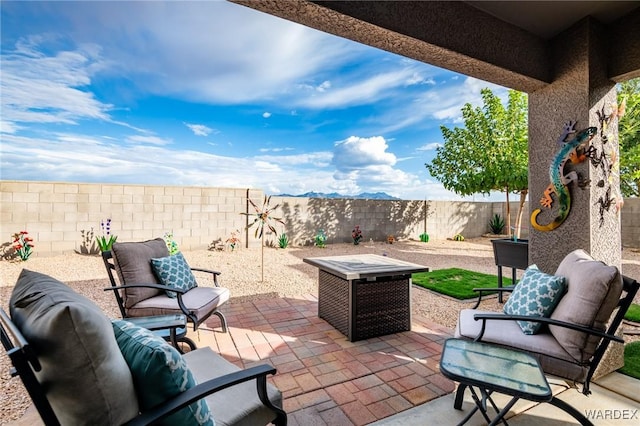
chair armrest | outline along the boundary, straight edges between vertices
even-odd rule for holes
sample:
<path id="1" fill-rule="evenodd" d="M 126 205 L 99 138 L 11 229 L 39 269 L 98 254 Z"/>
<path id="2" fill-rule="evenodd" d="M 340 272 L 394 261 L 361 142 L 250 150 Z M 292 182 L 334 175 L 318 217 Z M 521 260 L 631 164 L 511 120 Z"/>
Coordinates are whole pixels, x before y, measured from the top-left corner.
<path id="1" fill-rule="evenodd" d="M 201 272 L 210 273 L 214 275 L 221 275 L 221 272 L 213 270 L 201 268 L 194 267 L 190 267 L 191 270 L 193 271 L 197 271 Z"/>
<path id="2" fill-rule="evenodd" d="M 164 285 L 156 284 L 152 284 L 131 284 L 120 286 L 114 286 L 103 289 L 104 291 L 126 289 L 127 288 L 135 288 L 139 287 L 150 288 L 167 291 L 172 291 L 181 295 L 186 294 L 187 290 L 180 289 L 173 287 Z"/>
<path id="3" fill-rule="evenodd" d="M 511 285 L 513 286 L 508 286 L 492 288 L 473 288 L 472 291 L 477 292 L 485 292 L 489 291 L 496 292 L 511 292 L 514 290 L 515 286 Z"/>
<path id="4" fill-rule="evenodd" d="M 216 392 L 246 381 L 257 379 L 257 392 L 261 401 L 267 406 L 277 411 L 278 410 L 267 397 L 266 384 L 266 376 L 271 375 L 276 373 L 276 369 L 269 365 L 264 364 L 228 374 L 206 381 L 195 386 L 167 401 L 163 402 L 151 409 L 139 415 L 125 424 L 127 426 L 147 425 L 172 414 L 188 405 L 209 395 Z"/>
<path id="5" fill-rule="evenodd" d="M 475 321 L 482 320 L 483 322 L 482 329 L 476 340 L 480 340 L 483 336 L 487 320 L 503 320 L 518 321 L 539 322 L 544 324 L 557 326 L 582 332 L 612 341 L 620 343 L 624 343 L 623 339 L 617 336 L 608 334 L 608 333 L 583 326 L 575 324 L 544 317 L 536 317 L 519 315 L 493 314 L 484 313 L 482 314 L 475 314 L 474 317 Z"/>
<path id="6" fill-rule="evenodd" d="M 512 286 L 508 286 L 496 288 L 473 288 L 472 291 L 477 292 L 479 292 L 478 299 L 476 303 L 471 309 L 477 309 L 480 304 L 482 300 L 483 293 L 488 292 L 496 292 L 498 293 L 511 292 L 514 290 L 515 286 L 513 284 Z"/>
<path id="7" fill-rule="evenodd" d="M 219 284 L 217 278 L 221 273 L 222 272 L 207 269 L 191 267 L 190 269 L 193 271 L 208 273 L 212 275 L 213 281 L 215 286 L 219 288 Z"/>

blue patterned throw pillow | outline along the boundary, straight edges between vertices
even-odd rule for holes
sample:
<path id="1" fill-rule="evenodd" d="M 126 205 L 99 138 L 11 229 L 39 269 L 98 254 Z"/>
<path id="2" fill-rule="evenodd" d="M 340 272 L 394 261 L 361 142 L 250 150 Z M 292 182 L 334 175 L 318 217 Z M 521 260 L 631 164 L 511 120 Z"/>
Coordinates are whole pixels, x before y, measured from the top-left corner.
<path id="1" fill-rule="evenodd" d="M 140 407 L 142 411 L 153 407 L 195 386 L 196 382 L 191 372 L 179 352 L 165 341 L 148 330 L 122 320 L 113 320 L 112 324 L 118 345 L 128 365 L 132 375 Z M 201 399 L 167 417 L 159 424 L 166 425 L 175 425 L 214 426 L 214 421 L 206 401 Z"/>
<path id="2" fill-rule="evenodd" d="M 181 252 L 175 255 L 161 258 L 152 258 L 151 260 L 153 269 L 160 282 L 164 285 L 184 290 L 188 290 L 197 286 L 196 279 Z M 174 298 L 178 295 L 172 291 L 166 291 L 167 295 Z"/>
<path id="3" fill-rule="evenodd" d="M 512 293 L 503 308 L 505 314 L 514 315 L 520 315 L 544 317 L 549 317 L 566 291 L 566 286 L 565 277 L 559 276 L 549 275 L 538 270 L 537 265 L 531 265 L 525 272 L 522 279 L 515 287 Z M 540 331 L 542 324 L 538 322 L 518 321 L 519 326 L 525 334 L 535 334 Z"/>

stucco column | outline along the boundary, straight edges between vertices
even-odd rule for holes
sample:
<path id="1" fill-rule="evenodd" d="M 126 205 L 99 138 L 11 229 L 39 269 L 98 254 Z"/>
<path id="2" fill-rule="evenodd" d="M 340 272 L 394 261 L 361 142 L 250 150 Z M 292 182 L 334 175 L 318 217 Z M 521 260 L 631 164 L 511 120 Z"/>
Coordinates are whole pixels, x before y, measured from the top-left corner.
<path id="1" fill-rule="evenodd" d="M 587 18 L 553 40 L 554 81 L 546 87 L 529 94 L 529 172 L 530 206 L 529 219 L 530 233 L 529 260 L 545 272 L 553 273 L 566 254 L 581 247 L 598 260 L 621 267 L 620 215 L 616 208 L 619 196 L 617 115 L 615 83 L 606 77 L 607 52 L 606 33 L 598 23 Z M 549 209 L 540 205 L 550 181 L 550 166 L 566 143 L 570 143 L 579 132 L 591 126 L 595 127 L 596 131 L 586 150 L 586 159 L 580 164 L 566 163 L 563 175 L 575 170 L 587 184 L 583 190 L 575 181 L 568 184 L 570 207 L 568 215 L 555 230 L 541 231 L 532 226 L 531 213 L 541 208 L 535 222 L 544 226 L 554 221 L 559 213 L 562 201 L 556 194 L 551 195 L 553 203 Z M 575 132 L 563 138 L 566 122 L 575 122 Z"/>

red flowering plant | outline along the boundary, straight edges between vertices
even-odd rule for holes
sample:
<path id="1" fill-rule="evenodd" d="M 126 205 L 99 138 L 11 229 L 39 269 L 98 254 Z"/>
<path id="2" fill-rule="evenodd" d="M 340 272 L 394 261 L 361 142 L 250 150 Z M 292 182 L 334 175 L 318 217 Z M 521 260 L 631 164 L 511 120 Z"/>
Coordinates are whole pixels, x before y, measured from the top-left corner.
<path id="1" fill-rule="evenodd" d="M 13 235 L 14 240 L 13 243 L 13 247 L 19 257 L 23 261 L 28 260 L 33 251 L 34 246 L 33 239 L 29 237 L 27 231 L 21 231 Z"/>
<path id="2" fill-rule="evenodd" d="M 111 250 L 113 243 L 117 241 L 117 236 L 111 234 L 111 219 L 109 218 L 105 221 L 101 221 L 101 228 L 103 235 L 101 236 L 97 236 L 96 239 L 101 251 L 103 252 Z"/>
<path id="3" fill-rule="evenodd" d="M 354 229 L 352 231 L 352 237 L 354 245 L 358 245 L 361 239 L 363 238 L 362 233 L 359 227 L 359 225 L 356 225 Z"/>

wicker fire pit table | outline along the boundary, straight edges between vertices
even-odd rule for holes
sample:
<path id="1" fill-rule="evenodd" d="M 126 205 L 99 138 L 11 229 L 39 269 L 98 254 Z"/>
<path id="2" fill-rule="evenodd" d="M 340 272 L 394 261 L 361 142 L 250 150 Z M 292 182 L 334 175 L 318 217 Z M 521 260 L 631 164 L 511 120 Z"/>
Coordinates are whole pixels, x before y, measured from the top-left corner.
<path id="1" fill-rule="evenodd" d="M 350 342 L 403 331 L 411 330 L 411 273 L 428 272 L 428 267 L 373 254 L 353 255 L 305 258 L 303 261 L 319 268 L 318 315 L 344 334 Z"/>

